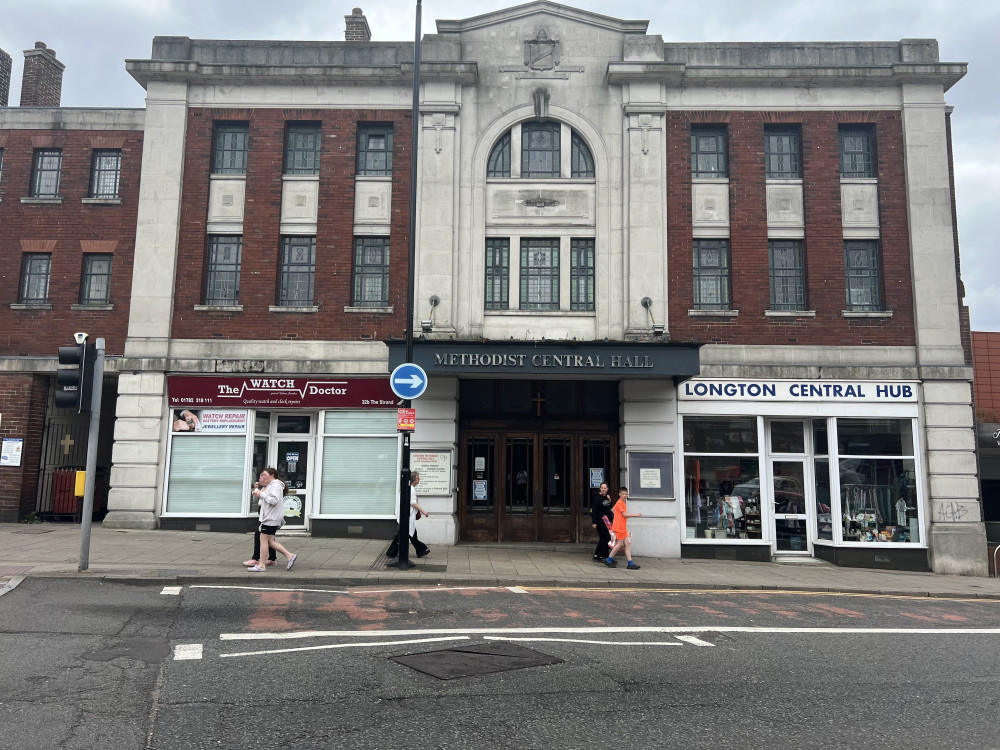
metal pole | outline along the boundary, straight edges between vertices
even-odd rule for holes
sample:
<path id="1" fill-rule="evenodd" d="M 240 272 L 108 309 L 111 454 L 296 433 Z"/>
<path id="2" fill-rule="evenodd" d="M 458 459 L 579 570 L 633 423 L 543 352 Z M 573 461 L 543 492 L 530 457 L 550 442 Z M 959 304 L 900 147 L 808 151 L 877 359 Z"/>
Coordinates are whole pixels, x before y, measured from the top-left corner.
<path id="1" fill-rule="evenodd" d="M 101 405 L 102 399 L 105 340 L 101 338 L 96 338 L 96 355 L 91 379 L 92 387 L 89 430 L 88 438 L 84 494 L 81 515 L 81 542 L 78 572 L 88 571 L 94 495 L 95 488 Z"/>
<path id="2" fill-rule="evenodd" d="M 413 359 L 415 245 L 416 241 L 416 211 L 418 160 L 419 111 L 419 97 L 421 50 L 421 0 L 416 0 L 416 10 L 411 118 L 410 198 L 409 205 L 409 227 L 407 289 L 407 317 L 405 333 L 405 362 L 411 363 Z M 403 434 L 402 457 L 402 468 L 400 480 L 398 550 L 398 563 L 392 564 L 401 569 L 413 567 L 409 557 L 410 475 L 410 433 L 406 430 Z M 410 408 L 412 402 L 405 398 L 402 404 L 404 408 Z"/>

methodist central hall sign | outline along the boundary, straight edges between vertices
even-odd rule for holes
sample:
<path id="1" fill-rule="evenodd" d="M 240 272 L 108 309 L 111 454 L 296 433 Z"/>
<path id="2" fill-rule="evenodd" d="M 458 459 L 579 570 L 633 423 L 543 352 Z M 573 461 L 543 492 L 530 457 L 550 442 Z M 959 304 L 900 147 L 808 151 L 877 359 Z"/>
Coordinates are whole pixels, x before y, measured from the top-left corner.
<path id="1" fill-rule="evenodd" d="M 699 374 L 698 344 L 601 342 L 474 342 L 445 341 L 441 342 L 414 342 L 414 361 L 429 374 L 489 374 L 498 376 L 526 374 L 535 375 L 601 375 L 617 377 L 690 377 Z M 390 355 L 390 369 L 403 362 L 405 354 L 404 344 L 389 343 Z"/>

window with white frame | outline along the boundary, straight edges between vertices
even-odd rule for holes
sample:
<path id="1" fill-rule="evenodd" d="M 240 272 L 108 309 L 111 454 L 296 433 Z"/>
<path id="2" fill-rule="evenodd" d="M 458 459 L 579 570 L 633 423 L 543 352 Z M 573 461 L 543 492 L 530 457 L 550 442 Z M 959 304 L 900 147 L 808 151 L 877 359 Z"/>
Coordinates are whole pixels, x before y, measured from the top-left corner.
<path id="1" fill-rule="evenodd" d="M 324 515 L 347 515 L 353 517 L 395 517 L 399 500 L 399 441 L 396 430 L 397 415 L 395 410 L 340 410 L 324 412 L 322 446 L 322 478 L 320 484 L 319 514 Z"/>

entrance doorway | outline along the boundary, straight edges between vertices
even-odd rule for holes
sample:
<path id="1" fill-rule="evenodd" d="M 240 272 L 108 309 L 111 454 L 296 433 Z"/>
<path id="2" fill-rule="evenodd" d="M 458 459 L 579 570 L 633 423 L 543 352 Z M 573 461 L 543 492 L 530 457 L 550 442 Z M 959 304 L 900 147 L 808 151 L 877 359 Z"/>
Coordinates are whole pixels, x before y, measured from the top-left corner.
<path id="1" fill-rule="evenodd" d="M 807 460 L 812 451 L 812 436 L 806 428 L 807 423 L 802 420 L 768 420 L 766 424 L 768 441 L 768 477 L 770 486 L 773 529 L 772 551 L 776 553 L 807 556 L 812 554 L 813 529 L 816 523 L 816 485 L 812 478 L 811 463 Z"/>
<path id="2" fill-rule="evenodd" d="M 254 482 L 261 471 L 268 466 L 276 468 L 279 476 L 286 484 L 284 499 L 284 529 L 306 529 L 310 511 L 313 480 L 312 452 L 315 440 L 312 414 L 292 414 L 257 410 L 255 418 L 254 452 L 251 473 Z"/>
<path id="3" fill-rule="evenodd" d="M 593 533 L 589 518 L 590 494 L 597 488 L 590 485 L 618 476 L 615 461 L 617 454 L 616 438 L 613 432 L 527 431 L 470 431 L 462 433 L 460 463 L 460 536 L 463 541 L 557 542 L 591 541 Z"/>

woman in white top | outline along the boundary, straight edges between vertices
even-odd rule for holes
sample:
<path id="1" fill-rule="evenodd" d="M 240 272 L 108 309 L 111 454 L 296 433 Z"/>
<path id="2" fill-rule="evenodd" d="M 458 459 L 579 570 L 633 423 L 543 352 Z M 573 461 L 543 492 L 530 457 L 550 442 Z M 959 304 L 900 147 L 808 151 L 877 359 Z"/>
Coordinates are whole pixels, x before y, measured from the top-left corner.
<path id="1" fill-rule="evenodd" d="M 269 467 L 260 472 L 259 479 L 260 488 L 254 489 L 253 495 L 258 498 L 261 542 L 260 559 L 265 559 L 270 547 L 281 553 L 288 559 L 286 570 L 290 570 L 298 556 L 291 553 L 275 539 L 275 534 L 282 524 L 284 511 L 283 505 L 284 483 L 278 479 L 276 469 Z M 267 567 L 263 567 L 258 564 L 248 567 L 248 572 L 265 572 Z"/>

